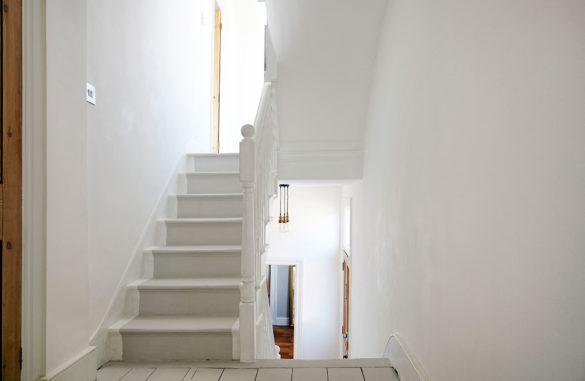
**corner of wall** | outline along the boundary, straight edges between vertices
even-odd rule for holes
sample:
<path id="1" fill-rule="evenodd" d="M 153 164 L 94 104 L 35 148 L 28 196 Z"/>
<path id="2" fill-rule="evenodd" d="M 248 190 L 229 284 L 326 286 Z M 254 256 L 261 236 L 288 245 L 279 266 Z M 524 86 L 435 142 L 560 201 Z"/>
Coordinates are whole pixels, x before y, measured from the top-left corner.
<path id="1" fill-rule="evenodd" d="M 52 373 L 46 376 L 41 378 L 41 381 L 93 381 L 97 379 L 96 352 L 96 347 L 90 346 L 68 362 L 63 365 Z"/>

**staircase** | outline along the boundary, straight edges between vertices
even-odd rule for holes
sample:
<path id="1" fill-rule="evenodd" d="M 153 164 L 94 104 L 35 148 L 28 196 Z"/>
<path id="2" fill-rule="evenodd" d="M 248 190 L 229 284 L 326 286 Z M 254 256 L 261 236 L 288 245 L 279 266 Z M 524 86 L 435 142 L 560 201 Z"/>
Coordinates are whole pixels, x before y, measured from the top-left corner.
<path id="1" fill-rule="evenodd" d="M 137 301 L 133 319 L 120 321 L 111 328 L 111 337 L 118 359 L 135 362 L 166 361 L 230 360 L 239 358 L 239 312 L 241 275 L 242 199 L 238 154 L 189 154 L 191 172 L 180 175 L 181 194 L 170 195 L 168 218 L 160 221 L 160 246 L 146 252 L 145 262 L 150 269 L 145 273 L 152 273 L 152 279 L 141 280 L 129 285 L 129 294 Z"/>

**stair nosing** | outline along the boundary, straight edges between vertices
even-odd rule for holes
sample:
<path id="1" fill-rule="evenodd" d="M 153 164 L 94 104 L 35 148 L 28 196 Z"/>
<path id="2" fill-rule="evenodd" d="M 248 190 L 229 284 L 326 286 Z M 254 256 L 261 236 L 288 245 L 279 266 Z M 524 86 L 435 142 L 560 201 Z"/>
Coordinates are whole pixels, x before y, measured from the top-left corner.
<path id="1" fill-rule="evenodd" d="M 215 254 L 220 253 L 241 253 L 242 249 L 241 245 L 196 245 L 190 246 L 159 246 L 151 248 L 144 250 L 148 252 L 165 254 L 168 253 L 204 253 L 202 254 L 210 253 Z"/>
<path id="2" fill-rule="evenodd" d="M 238 175 L 241 173 L 238 171 L 191 171 L 187 172 L 182 172 L 181 174 L 188 176 L 210 175 Z"/>
<path id="3" fill-rule="evenodd" d="M 140 316 L 130 319 L 120 327 L 115 329 L 122 334 L 132 334 L 181 333 L 232 333 L 234 326 L 239 318 L 235 317 L 203 317 L 187 315 L 169 316 Z M 186 320 L 201 321 L 205 320 L 209 321 L 213 319 L 215 321 L 221 320 L 222 326 L 197 328 L 192 327 L 186 328 L 176 328 L 177 321 L 182 320 Z M 158 327 L 140 328 L 126 328 L 127 325 L 132 324 L 133 321 L 140 322 L 149 320 L 154 324 L 158 324 Z"/>
<path id="4" fill-rule="evenodd" d="M 136 285 L 136 288 L 140 291 L 184 291 L 204 289 L 239 289 L 240 287 L 241 278 L 237 277 L 199 277 L 195 278 L 155 278 L 146 280 Z M 205 283 L 211 280 L 219 280 L 217 279 L 225 280 L 225 283 L 218 282 L 218 283 Z M 189 284 L 189 280 L 196 280 L 200 281 L 200 284 Z M 181 284 L 181 281 L 185 281 L 185 284 Z M 165 284 L 165 280 L 170 283 Z"/>
<path id="5" fill-rule="evenodd" d="M 223 223 L 228 222 L 241 223 L 244 219 L 240 217 L 219 217 L 217 218 L 165 218 L 158 220 L 161 222 L 174 224 L 189 223 Z"/>
<path id="6" fill-rule="evenodd" d="M 243 197 L 243 193 L 183 193 L 179 194 L 169 194 L 169 197 L 184 198 L 235 198 L 239 198 Z"/>
<path id="7" fill-rule="evenodd" d="M 239 156 L 239 153 L 188 153 L 187 156 L 192 157 L 198 157 L 196 156 L 203 157 L 230 157 Z"/>

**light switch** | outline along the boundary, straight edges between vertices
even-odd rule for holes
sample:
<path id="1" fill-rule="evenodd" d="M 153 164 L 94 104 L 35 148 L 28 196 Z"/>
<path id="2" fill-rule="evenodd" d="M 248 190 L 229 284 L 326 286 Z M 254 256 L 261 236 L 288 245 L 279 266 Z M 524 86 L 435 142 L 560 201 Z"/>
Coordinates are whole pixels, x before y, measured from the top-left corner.
<path id="1" fill-rule="evenodd" d="M 86 101 L 94 105 L 96 104 L 96 90 L 94 86 L 89 83 L 86 83 Z"/>

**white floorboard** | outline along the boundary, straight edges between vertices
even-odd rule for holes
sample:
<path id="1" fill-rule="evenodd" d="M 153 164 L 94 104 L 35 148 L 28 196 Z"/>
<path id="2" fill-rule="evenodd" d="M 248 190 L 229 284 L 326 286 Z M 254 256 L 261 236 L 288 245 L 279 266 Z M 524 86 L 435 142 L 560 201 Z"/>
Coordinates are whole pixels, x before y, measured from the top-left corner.
<path id="1" fill-rule="evenodd" d="M 361 368 L 328 368 L 328 381 L 364 381 L 364 377 Z"/>
<path id="2" fill-rule="evenodd" d="M 255 381 L 291 381 L 292 368 L 264 368 L 259 370 Z"/>
<path id="3" fill-rule="evenodd" d="M 399 381 L 399 379 L 395 372 L 392 368 L 362 368 L 363 373 L 366 381 Z"/>
<path id="4" fill-rule="evenodd" d="M 131 368 L 119 368 L 109 367 L 98 370 L 97 381 L 118 381 L 128 373 L 131 371 Z"/>
<path id="5" fill-rule="evenodd" d="M 148 379 L 148 381 L 183 381 L 188 372 L 189 372 L 190 368 L 158 368 Z"/>
<path id="6" fill-rule="evenodd" d="M 154 373 L 155 369 L 153 368 L 134 368 L 122 378 L 121 377 L 121 381 L 143 381 L 147 379 L 150 375 Z"/>
<path id="7" fill-rule="evenodd" d="M 223 369 L 214 369 L 202 368 L 198 368 L 195 373 L 193 378 L 190 380 L 197 381 L 218 381 L 223 373 Z"/>
<path id="8" fill-rule="evenodd" d="M 292 375 L 292 381 L 327 381 L 327 368 L 294 368 Z"/>
<path id="9" fill-rule="evenodd" d="M 219 381 L 254 381 L 256 377 L 258 370 L 256 369 L 225 369 Z"/>
<path id="10" fill-rule="evenodd" d="M 130 363 L 120 363 L 112 362 L 98 371 L 98 381 L 399 381 L 398 377 L 388 361 L 383 361 L 376 359 L 356 359 L 348 360 L 303 361 L 297 360 L 260 360 L 255 363 L 241 363 L 237 361 L 212 361 L 189 363 L 160 364 Z"/>

